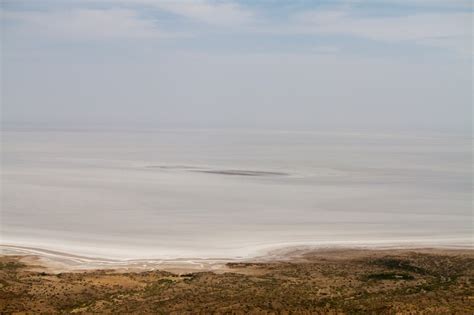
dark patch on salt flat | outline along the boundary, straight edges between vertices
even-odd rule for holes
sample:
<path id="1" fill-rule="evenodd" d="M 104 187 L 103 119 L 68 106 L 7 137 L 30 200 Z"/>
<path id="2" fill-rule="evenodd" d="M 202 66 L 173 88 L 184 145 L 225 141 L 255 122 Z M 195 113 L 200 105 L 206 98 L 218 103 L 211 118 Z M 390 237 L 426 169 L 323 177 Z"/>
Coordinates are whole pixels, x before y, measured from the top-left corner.
<path id="1" fill-rule="evenodd" d="M 159 169 L 168 170 L 181 170 L 185 171 L 205 173 L 221 175 L 247 176 L 284 176 L 289 175 L 288 173 L 280 172 L 265 171 L 243 170 L 233 169 L 227 170 L 211 169 L 204 167 L 193 166 L 187 165 L 149 165 L 145 168 Z"/>
<path id="2" fill-rule="evenodd" d="M 283 176 L 288 175 L 287 173 L 279 172 L 260 171 L 240 170 L 194 170 L 194 172 L 208 173 L 213 174 L 224 175 L 245 176 Z"/>

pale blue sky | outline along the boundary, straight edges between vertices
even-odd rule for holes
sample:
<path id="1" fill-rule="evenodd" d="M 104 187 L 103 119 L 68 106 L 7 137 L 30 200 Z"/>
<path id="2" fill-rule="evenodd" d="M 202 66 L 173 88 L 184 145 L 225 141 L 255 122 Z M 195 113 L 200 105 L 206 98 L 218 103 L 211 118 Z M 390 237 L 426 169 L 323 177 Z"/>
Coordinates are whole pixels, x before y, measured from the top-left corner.
<path id="1" fill-rule="evenodd" d="M 345 127 L 444 128 L 468 130 L 471 124 L 472 83 L 471 72 L 472 12 L 471 1 L 457 0 L 297 1 L 208 1 L 104 0 L 59 1 L 2 0 L 2 117 L 5 122 L 39 122 L 48 124 L 67 123 L 147 124 L 157 126 L 212 126 L 306 128 Z"/>

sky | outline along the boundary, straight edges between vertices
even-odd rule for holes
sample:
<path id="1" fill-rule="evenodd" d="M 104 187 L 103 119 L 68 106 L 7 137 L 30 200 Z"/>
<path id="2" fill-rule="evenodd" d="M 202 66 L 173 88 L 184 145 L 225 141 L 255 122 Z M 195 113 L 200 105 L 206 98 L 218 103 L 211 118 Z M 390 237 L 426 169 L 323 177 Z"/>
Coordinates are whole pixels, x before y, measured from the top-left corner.
<path id="1" fill-rule="evenodd" d="M 80 0 L 1 0 L 1 94 L 3 124 L 94 125 L 173 127 L 295 128 L 309 129 L 332 128 L 380 128 L 457 130 L 471 132 L 472 112 L 472 6 L 471 0 L 422 0 L 258 1 L 244 0 L 240 1 Z"/>

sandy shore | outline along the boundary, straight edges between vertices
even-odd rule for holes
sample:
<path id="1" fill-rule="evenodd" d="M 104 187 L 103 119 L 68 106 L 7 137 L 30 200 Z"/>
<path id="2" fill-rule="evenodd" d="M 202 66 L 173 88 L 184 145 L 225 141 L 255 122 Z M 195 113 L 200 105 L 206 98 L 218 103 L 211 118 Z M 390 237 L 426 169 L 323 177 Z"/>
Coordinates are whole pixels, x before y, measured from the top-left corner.
<path id="1" fill-rule="evenodd" d="M 185 272 L 208 271 L 221 272 L 227 270 L 226 263 L 250 262 L 261 263 L 280 261 L 289 261 L 298 262 L 309 253 L 313 255 L 319 253 L 323 255 L 353 255 L 357 253 L 364 253 L 376 250 L 381 252 L 385 251 L 393 253 L 403 252 L 407 250 L 414 250 L 418 252 L 441 253 L 447 252 L 460 253 L 468 252 L 471 246 L 465 244 L 461 245 L 452 245 L 440 244 L 428 246 L 422 246 L 415 244 L 380 243 L 368 245 L 362 244 L 349 246 L 345 244 L 341 245 L 321 245 L 317 246 L 309 245 L 292 246 L 284 245 L 275 245 L 261 250 L 252 256 L 237 258 L 220 257 L 206 258 L 198 258 L 194 257 L 170 259 L 156 259 L 152 258 L 140 259 L 118 259 L 94 257 L 68 253 L 48 249 L 13 245 L 0 245 L 0 255 L 20 256 L 22 261 L 29 265 L 36 264 L 53 273 L 83 271 L 98 269 L 111 269 L 123 271 L 136 271 L 159 270 L 174 272 Z"/>
<path id="2" fill-rule="evenodd" d="M 8 246 L 2 245 L 0 248 L 3 256 L 11 256 L 20 257 L 21 262 L 29 266 L 31 270 L 46 270 L 51 273 L 88 271 L 100 269 L 104 270 L 129 271 L 144 271 L 163 270 L 171 272 L 215 271 L 225 269 L 226 263 L 239 261 L 237 260 L 220 258 L 210 259 L 189 258 L 173 259 L 124 259 L 120 260 L 95 257 L 90 257 L 65 253 L 51 250 L 19 246 Z"/>

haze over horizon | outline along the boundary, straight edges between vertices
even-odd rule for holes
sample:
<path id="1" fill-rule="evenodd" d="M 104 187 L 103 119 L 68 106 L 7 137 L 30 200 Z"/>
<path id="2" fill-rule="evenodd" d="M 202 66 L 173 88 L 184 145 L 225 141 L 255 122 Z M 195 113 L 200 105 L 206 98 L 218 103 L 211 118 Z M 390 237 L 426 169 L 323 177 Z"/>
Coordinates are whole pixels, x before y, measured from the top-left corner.
<path id="1" fill-rule="evenodd" d="M 4 124 L 32 123 L 38 125 L 117 125 L 123 127 L 140 125 L 194 127 L 290 128 L 373 128 L 457 130 L 470 133 L 472 118 L 472 9 L 470 1 L 413 1 L 395 0 L 373 1 L 231 1 L 181 1 L 119 0 L 57 1 L 3 0 L 1 9 L 2 29 L 2 120 Z"/>

